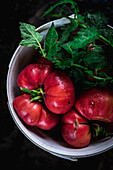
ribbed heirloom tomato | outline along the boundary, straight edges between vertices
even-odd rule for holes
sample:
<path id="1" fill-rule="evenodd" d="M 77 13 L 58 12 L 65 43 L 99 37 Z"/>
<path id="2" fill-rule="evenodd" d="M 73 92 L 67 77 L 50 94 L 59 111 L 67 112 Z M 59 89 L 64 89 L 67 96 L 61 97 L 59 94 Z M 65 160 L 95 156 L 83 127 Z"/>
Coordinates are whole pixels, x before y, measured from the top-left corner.
<path id="1" fill-rule="evenodd" d="M 21 90 L 25 91 L 25 93 L 30 93 L 30 95 L 24 94 L 19 96 L 14 99 L 13 104 L 16 111 L 20 118 L 27 124 L 31 126 L 36 126 L 42 129 L 47 130 L 51 129 L 57 125 L 59 121 L 59 116 L 54 114 L 54 113 L 58 114 L 62 114 L 65 113 L 71 109 L 75 102 L 75 89 L 73 84 L 71 80 L 66 74 L 61 71 L 55 71 L 51 73 L 51 66 L 43 64 L 31 64 L 27 66 L 26 66 L 20 73 L 17 79 L 17 83 L 20 88 L 21 86 Z M 33 96 L 35 99 L 31 100 Z M 35 100 L 39 100 L 40 101 L 35 101 Z"/>
<path id="2" fill-rule="evenodd" d="M 51 66 L 42 64 L 31 64 L 27 66 L 20 72 L 20 73 L 17 79 L 17 83 L 19 87 L 25 88 L 31 90 L 33 90 L 38 88 L 44 86 L 44 92 L 42 92 L 43 94 L 42 93 L 44 100 L 45 104 L 50 111 L 57 114 L 61 114 L 65 113 L 71 109 L 75 102 L 75 89 L 73 84 L 71 80 L 64 72 L 60 71 L 55 71 L 51 73 Z"/>
<path id="3" fill-rule="evenodd" d="M 27 124 L 31 126 L 35 126 L 41 128 L 39 129 L 49 130 L 53 128 L 58 124 L 59 120 L 59 116 L 51 113 L 47 108 L 43 108 L 41 104 L 39 102 L 35 101 L 31 102 L 31 98 L 30 95 L 24 94 L 22 95 L 21 95 L 15 98 L 13 102 L 14 107 L 19 117 Z"/>
<path id="4" fill-rule="evenodd" d="M 50 73 L 46 79 L 44 84 L 45 96 L 45 104 L 50 111 L 57 114 L 63 114 L 70 110 L 74 104 L 75 102 L 75 89 L 73 84 L 71 80 L 64 72 L 60 71 L 53 71 L 55 72 Z"/>
<path id="5" fill-rule="evenodd" d="M 27 124 L 31 126 L 35 126 L 38 122 L 39 121 L 42 109 L 42 107 L 40 103 L 38 102 L 32 102 L 30 101 L 31 99 L 30 95 L 24 94 L 22 95 L 21 95 L 15 98 L 13 102 L 13 105 L 17 113 L 22 120 Z"/>
<path id="6" fill-rule="evenodd" d="M 17 79 L 17 83 L 19 87 L 28 88 L 26 89 L 34 90 L 32 89 L 37 89 L 38 87 L 43 85 L 46 78 L 51 71 L 52 70 L 50 66 L 49 65 L 39 64 L 30 64 L 24 68 L 20 73 Z"/>
<path id="7" fill-rule="evenodd" d="M 88 119 L 95 120 L 103 121 L 107 123 L 113 122 L 113 91 L 107 88 L 94 88 L 90 90 L 84 91 L 77 99 L 75 105 L 75 107 L 79 113 L 83 116 Z"/>

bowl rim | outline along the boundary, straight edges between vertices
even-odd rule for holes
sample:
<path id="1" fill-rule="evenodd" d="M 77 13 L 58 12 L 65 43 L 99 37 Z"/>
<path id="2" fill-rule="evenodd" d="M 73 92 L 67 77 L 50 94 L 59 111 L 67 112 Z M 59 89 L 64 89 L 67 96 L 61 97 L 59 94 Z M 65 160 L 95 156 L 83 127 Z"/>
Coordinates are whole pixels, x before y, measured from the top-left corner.
<path id="1" fill-rule="evenodd" d="M 104 152 L 112 148 L 113 146 L 112 138 L 110 139 L 110 143 L 109 145 L 109 141 L 104 148 L 104 150 L 102 146 L 100 149 L 96 149 L 96 147 L 92 153 L 90 150 L 86 151 L 88 152 L 84 151 L 81 153 L 77 152 L 78 149 L 77 148 L 75 152 L 61 151 L 61 150 L 48 145 L 43 143 L 39 140 L 37 142 L 31 138 L 31 135 L 29 131 L 23 126 L 21 121 L 20 121 L 15 113 L 14 108 L 13 110 L 13 105 L 10 101 L 11 92 L 9 91 L 10 87 L 9 81 L 10 79 L 10 72 L 13 65 L 18 54 L 22 51 L 24 47 L 20 45 L 19 45 L 15 51 L 10 61 L 9 66 L 9 67 L 7 75 L 6 87 L 8 102 L 7 102 L 10 113 L 15 123 L 21 132 L 33 143 L 40 148 L 52 154 L 62 158 L 68 159 L 74 161 L 78 160 L 75 158 L 80 158 L 93 156 Z M 36 31 L 41 32 L 46 30 L 50 28 L 51 25 L 54 21 L 55 27 L 59 27 L 63 25 L 62 23 L 66 24 L 70 23 L 69 19 L 63 18 L 55 20 L 54 20 L 47 23 L 37 28 Z M 72 15 L 70 17 L 74 18 L 74 15 Z M 82 152 L 82 149 L 81 150 Z"/>

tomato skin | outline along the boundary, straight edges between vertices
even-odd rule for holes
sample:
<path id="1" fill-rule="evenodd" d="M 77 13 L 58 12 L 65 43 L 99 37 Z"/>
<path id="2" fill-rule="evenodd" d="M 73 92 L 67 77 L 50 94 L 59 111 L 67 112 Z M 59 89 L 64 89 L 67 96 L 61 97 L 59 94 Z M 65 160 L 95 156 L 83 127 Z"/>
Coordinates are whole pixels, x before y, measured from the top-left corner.
<path id="1" fill-rule="evenodd" d="M 40 86 L 38 85 L 42 86 L 43 85 L 46 78 L 49 74 L 51 71 L 51 67 L 49 65 L 35 64 L 31 64 L 27 66 L 20 72 L 19 76 L 18 74 L 17 83 L 20 88 L 21 87 L 26 88 L 32 90 L 36 89 Z"/>
<path id="2" fill-rule="evenodd" d="M 36 126 L 41 129 L 45 130 L 49 130 L 53 128 L 58 124 L 59 120 L 59 116 L 52 113 L 46 108 L 42 108 L 42 110 L 40 118 Z"/>
<path id="3" fill-rule="evenodd" d="M 90 142 L 91 138 L 91 134 L 89 125 L 81 124 L 79 123 L 87 123 L 87 120 L 80 115 L 73 109 L 71 110 L 67 113 L 63 115 L 62 114 L 61 121 L 62 123 L 61 132 L 64 139 L 68 144 L 74 147 L 77 147 L 78 148 L 87 146 Z"/>
<path id="4" fill-rule="evenodd" d="M 38 58 L 36 62 L 38 64 L 48 65 L 52 67 L 53 65 L 52 61 L 48 60 L 46 59 L 48 58 L 42 57 L 41 56 L 39 57 Z"/>
<path id="5" fill-rule="evenodd" d="M 73 84 L 71 80 L 66 74 L 61 71 L 55 71 L 51 73 L 50 73 L 46 80 L 45 81 L 44 85 L 45 93 L 45 104 L 48 109 L 52 112 L 58 114 L 63 114 L 70 110 L 74 104 L 75 102 L 75 89 Z"/>
<path id="6" fill-rule="evenodd" d="M 39 102 L 35 101 L 32 102 L 30 101 L 31 99 L 30 95 L 23 94 L 23 95 L 16 97 L 13 102 L 13 105 L 18 115 L 26 124 L 31 126 L 35 126 L 41 129 L 45 130 L 49 130 L 53 128 L 58 124 L 59 120 L 59 116 L 51 113 L 48 109 L 42 107 L 42 106 Z"/>
<path id="7" fill-rule="evenodd" d="M 106 122 L 107 123 L 113 122 L 113 91 L 109 90 L 111 89 L 103 88 L 93 88 L 93 89 L 83 92 L 77 99 L 75 105 L 75 107 L 79 113 L 87 119 L 97 120 Z"/>
<path id="8" fill-rule="evenodd" d="M 31 126 L 35 126 L 39 120 L 41 114 L 42 108 L 41 104 L 38 102 L 34 102 L 36 101 L 32 102 L 30 101 L 31 99 L 30 95 L 24 94 L 23 95 L 16 97 L 13 102 L 13 105 L 19 117 L 27 124 Z"/>

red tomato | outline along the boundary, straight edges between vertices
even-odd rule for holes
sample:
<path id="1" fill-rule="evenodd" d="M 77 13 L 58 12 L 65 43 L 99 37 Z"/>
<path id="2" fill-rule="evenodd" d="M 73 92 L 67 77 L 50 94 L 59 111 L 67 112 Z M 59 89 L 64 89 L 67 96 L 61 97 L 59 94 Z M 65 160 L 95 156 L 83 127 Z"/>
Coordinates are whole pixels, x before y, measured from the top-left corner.
<path id="1" fill-rule="evenodd" d="M 93 89 L 83 92 L 77 99 L 75 105 L 75 107 L 79 113 L 83 116 L 88 119 L 97 120 L 103 121 L 107 123 L 112 122 L 113 122 L 113 91 L 110 90 L 105 88 L 93 88 Z"/>
<path id="2" fill-rule="evenodd" d="M 74 147 L 83 147 L 87 146 L 90 142 L 91 138 L 91 134 L 89 125 L 81 124 L 83 123 L 87 123 L 87 120 L 80 115 L 73 109 L 67 113 L 63 115 L 62 114 L 61 121 L 62 123 L 61 132 L 64 139 L 68 144 Z"/>
<path id="3" fill-rule="evenodd" d="M 35 126 L 38 122 L 41 114 L 42 108 L 41 104 L 37 102 L 32 102 L 30 101 L 31 99 L 30 95 L 23 94 L 23 95 L 16 97 L 13 102 L 13 105 L 19 117 L 27 124 L 31 126 Z"/>
<path id="4" fill-rule="evenodd" d="M 58 124 L 59 120 L 59 116 L 52 113 L 46 108 L 42 108 L 42 110 L 40 118 L 36 126 L 41 129 L 45 130 L 49 130 L 53 128 Z"/>
<path id="5" fill-rule="evenodd" d="M 21 87 L 26 88 L 31 90 L 36 89 L 40 86 L 42 86 L 43 85 L 46 78 L 51 71 L 51 67 L 48 65 L 35 64 L 31 64 L 27 66 L 20 72 L 20 73 L 17 79 L 17 83 L 19 87 Z"/>
<path id="6" fill-rule="evenodd" d="M 51 73 L 50 73 L 46 80 L 45 81 L 44 85 L 45 93 L 45 104 L 50 111 L 57 114 L 61 114 L 65 113 L 71 109 L 75 102 L 75 89 L 73 84 L 71 80 L 66 74 L 61 71 L 55 71 Z"/>
<path id="7" fill-rule="evenodd" d="M 31 126 L 35 126 L 41 129 L 48 130 L 52 129 L 53 128 L 58 124 L 59 120 L 59 116 L 57 115 L 52 114 L 50 111 L 45 108 L 43 108 L 41 104 L 39 102 L 35 101 L 32 102 L 30 101 L 31 99 L 30 95 L 23 94 L 23 95 L 16 97 L 13 102 L 14 107 L 19 117 L 27 124 Z"/>
<path id="8" fill-rule="evenodd" d="M 48 60 L 46 59 L 48 58 L 42 57 L 38 57 L 37 61 L 35 62 L 38 64 L 42 64 L 46 65 L 53 66 L 53 65 L 52 61 Z"/>

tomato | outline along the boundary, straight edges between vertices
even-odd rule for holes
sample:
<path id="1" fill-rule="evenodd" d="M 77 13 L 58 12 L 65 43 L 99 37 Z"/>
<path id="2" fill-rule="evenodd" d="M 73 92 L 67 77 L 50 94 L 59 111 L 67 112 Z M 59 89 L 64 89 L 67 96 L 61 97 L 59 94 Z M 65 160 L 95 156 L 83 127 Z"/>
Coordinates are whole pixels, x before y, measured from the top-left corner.
<path id="1" fill-rule="evenodd" d="M 45 104 L 50 111 L 57 114 L 61 114 L 65 113 L 71 109 L 75 102 L 75 89 L 73 84 L 71 80 L 66 74 L 61 71 L 55 71 L 51 73 L 51 67 L 48 65 L 34 64 L 30 64 L 32 65 L 29 65 L 22 70 L 17 79 L 17 83 L 19 87 L 22 87 L 26 89 L 33 90 L 39 88 L 44 85 L 44 92 L 41 88 L 40 95 L 42 95 L 43 96 Z M 39 96 L 39 91 L 38 94 Z"/>
<path id="2" fill-rule="evenodd" d="M 36 126 L 41 129 L 45 130 L 49 130 L 53 128 L 58 124 L 59 120 L 59 116 L 52 113 L 46 108 L 42 108 L 42 110 L 40 118 Z"/>
<path id="3" fill-rule="evenodd" d="M 19 117 L 27 124 L 31 126 L 35 126 L 41 129 L 48 130 L 52 129 L 53 128 L 58 124 L 59 120 L 59 116 L 51 113 L 47 108 L 43 108 L 41 104 L 39 102 L 35 101 L 32 101 L 31 103 L 31 99 L 30 95 L 24 94 L 23 95 L 16 97 L 13 102 L 14 107 Z"/>
<path id="4" fill-rule="evenodd" d="M 88 122 L 87 121 L 87 120 L 80 115 L 73 109 L 71 110 L 67 113 L 63 115 L 62 114 L 61 121 L 62 123 L 61 132 L 64 139 L 68 144 L 74 147 L 83 147 L 87 146 L 90 142 L 91 138 L 91 134 L 89 125 L 83 124 Z"/>
<path id="5" fill-rule="evenodd" d="M 27 66 L 26 66 L 20 73 L 17 79 L 17 83 L 19 87 L 28 88 L 26 89 L 34 90 L 32 89 L 37 89 L 38 87 L 43 85 L 46 78 L 51 71 L 51 67 L 49 65 L 35 64 L 31 64 Z"/>
<path id="6" fill-rule="evenodd" d="M 66 74 L 61 71 L 55 71 L 51 73 L 50 73 L 48 77 L 46 79 L 44 84 L 45 96 L 45 104 L 50 111 L 57 114 L 63 114 L 70 110 L 74 104 L 75 102 L 75 89 L 73 84 L 71 80 Z"/>
<path id="7" fill-rule="evenodd" d="M 19 117 L 27 124 L 31 126 L 35 126 L 39 120 L 41 114 L 42 108 L 42 107 L 40 103 L 35 101 L 33 102 L 30 101 L 31 99 L 30 95 L 24 94 L 22 95 L 21 95 L 15 98 L 13 102 L 13 105 Z"/>
<path id="8" fill-rule="evenodd" d="M 46 59 L 48 58 L 42 57 L 38 57 L 37 61 L 35 62 L 38 64 L 42 64 L 46 65 L 44 64 L 51 66 L 52 68 L 53 64 L 52 61 L 48 60 Z"/>
<path id="9" fill-rule="evenodd" d="M 82 93 L 77 99 L 75 105 L 75 107 L 79 113 L 83 116 L 88 119 L 97 120 L 107 122 L 105 123 L 113 122 L 113 91 L 109 89 L 105 88 L 95 88 L 88 90 Z"/>

